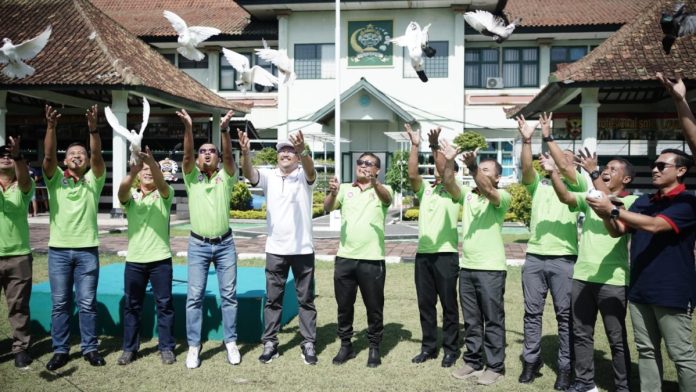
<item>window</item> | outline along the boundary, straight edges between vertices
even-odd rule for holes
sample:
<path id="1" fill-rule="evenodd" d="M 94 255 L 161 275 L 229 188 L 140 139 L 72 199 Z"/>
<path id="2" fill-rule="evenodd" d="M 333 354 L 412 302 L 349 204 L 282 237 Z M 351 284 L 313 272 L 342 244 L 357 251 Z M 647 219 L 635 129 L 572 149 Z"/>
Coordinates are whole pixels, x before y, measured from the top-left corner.
<path id="1" fill-rule="evenodd" d="M 176 53 L 162 53 L 162 56 L 170 62 L 171 64 L 176 65 Z"/>
<path id="2" fill-rule="evenodd" d="M 232 91 L 241 90 L 241 87 L 237 87 L 235 82 L 238 77 L 236 70 L 228 63 L 224 55 L 221 53 L 219 57 L 220 61 L 219 89 L 222 91 Z M 278 72 L 276 66 L 260 58 L 256 55 L 252 56 L 252 53 L 240 53 L 249 59 L 251 66 L 257 65 L 265 69 L 271 73 L 277 76 Z M 259 85 L 254 85 L 253 90 L 257 92 L 269 92 L 277 90 L 277 86 L 270 87 Z"/>
<path id="3" fill-rule="evenodd" d="M 500 76 L 499 67 L 499 49 L 465 49 L 465 87 L 485 87 L 487 78 Z"/>
<path id="4" fill-rule="evenodd" d="M 587 47 L 583 46 L 577 46 L 575 47 L 552 47 L 550 55 L 550 72 L 557 72 L 559 64 L 575 62 L 583 57 L 587 54 Z"/>
<path id="5" fill-rule="evenodd" d="M 434 56 L 429 58 L 424 56 L 425 61 L 424 64 L 426 75 L 430 78 L 448 78 L 448 41 L 431 41 L 428 45 L 437 51 Z M 407 48 L 403 48 L 404 68 L 404 78 L 416 78 L 417 75 L 411 64 L 411 63 Z"/>
<path id="6" fill-rule="evenodd" d="M 538 48 L 503 48 L 503 85 L 506 87 L 534 87 L 538 86 L 539 73 L 538 60 Z"/>
<path id="7" fill-rule="evenodd" d="M 296 44 L 294 51 L 294 70 L 298 79 L 330 79 L 335 78 L 334 59 L 335 48 L 333 44 Z"/>
<path id="8" fill-rule="evenodd" d="M 203 60 L 199 61 L 190 60 L 183 56 L 177 53 L 178 68 L 183 69 L 208 69 L 208 56 L 205 56 Z"/>
<path id="9" fill-rule="evenodd" d="M 502 170 L 501 176 L 506 177 L 515 175 L 515 162 L 513 158 L 513 145 L 514 141 L 497 139 L 496 139 L 486 141 L 488 145 L 485 151 L 479 151 L 479 162 L 481 159 L 492 158 L 501 164 Z"/>

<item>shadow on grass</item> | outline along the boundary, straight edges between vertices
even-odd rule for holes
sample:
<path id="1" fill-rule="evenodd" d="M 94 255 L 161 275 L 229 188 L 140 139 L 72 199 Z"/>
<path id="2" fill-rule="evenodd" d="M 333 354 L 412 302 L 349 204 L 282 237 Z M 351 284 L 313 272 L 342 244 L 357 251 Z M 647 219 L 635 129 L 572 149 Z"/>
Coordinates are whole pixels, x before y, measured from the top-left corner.
<path id="1" fill-rule="evenodd" d="M 77 366 L 73 366 L 66 369 L 62 369 L 52 372 L 47 370 L 43 370 L 38 374 L 41 378 L 48 382 L 53 382 L 58 380 L 64 377 L 68 377 L 77 371 L 78 367 Z"/>

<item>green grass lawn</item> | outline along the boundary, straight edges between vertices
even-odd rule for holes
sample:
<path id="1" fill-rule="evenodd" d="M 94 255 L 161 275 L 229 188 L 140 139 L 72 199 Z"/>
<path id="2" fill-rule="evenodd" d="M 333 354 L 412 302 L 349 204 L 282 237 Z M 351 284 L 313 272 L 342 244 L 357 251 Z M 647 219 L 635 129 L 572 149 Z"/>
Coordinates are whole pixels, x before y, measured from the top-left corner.
<path id="1" fill-rule="evenodd" d="M 279 334 L 281 356 L 270 364 L 263 365 L 256 361 L 262 350 L 261 344 L 241 344 L 242 363 L 234 368 L 226 362 L 224 349 L 220 342 L 206 342 L 203 347 L 201 368 L 194 370 L 185 369 L 185 340 L 177 340 L 177 363 L 171 366 L 161 365 L 155 340 L 144 341 L 140 347 L 144 357 L 125 367 L 116 365 L 121 342 L 119 337 L 101 336 L 100 351 L 106 355 L 107 366 L 100 368 L 92 368 L 79 356 L 79 336 L 73 336 L 71 361 L 58 372 L 47 372 L 44 367 L 51 355 L 51 342 L 49 336 L 36 336 L 31 351 L 36 360 L 28 370 L 15 370 L 10 352 L 10 329 L 6 318 L 7 310 L 4 300 L 0 302 L 0 391 L 165 391 L 223 391 L 232 390 L 259 391 L 317 391 L 334 390 L 357 391 L 434 391 L 465 390 L 510 391 L 550 391 L 555 379 L 555 353 L 557 349 L 553 308 L 547 303 L 544 325 L 542 377 L 529 386 L 517 383 L 521 367 L 519 356 L 522 345 L 522 327 L 523 305 L 519 268 L 509 268 L 506 291 L 507 357 L 507 376 L 502 382 L 490 387 L 480 387 L 473 381 L 459 381 L 450 376 L 451 369 L 440 368 L 441 353 L 437 360 L 414 366 L 409 360 L 419 352 L 421 337 L 413 277 L 413 264 L 388 265 L 385 301 L 385 332 L 382 348 L 384 365 L 375 369 L 366 368 L 367 351 L 365 310 L 361 300 L 357 300 L 355 321 L 357 358 L 339 367 L 332 365 L 330 361 L 340 347 L 336 337 L 336 308 L 332 282 L 333 267 L 332 263 L 318 262 L 316 271 L 318 348 L 319 364 L 313 367 L 304 365 L 300 357 L 298 322 L 296 317 Z M 597 325 L 595 352 L 596 381 L 601 390 L 613 389 L 610 353 L 600 320 Z M 34 282 L 47 280 L 46 256 L 37 256 L 34 262 Z M 664 390 L 677 390 L 674 366 L 666 360 L 665 377 L 669 381 Z M 629 337 L 633 362 L 633 388 L 638 391 L 636 356 L 632 333 L 629 327 Z M 241 262 L 239 266 L 264 266 L 262 261 Z M 103 256 L 102 263 L 122 262 L 119 258 Z"/>

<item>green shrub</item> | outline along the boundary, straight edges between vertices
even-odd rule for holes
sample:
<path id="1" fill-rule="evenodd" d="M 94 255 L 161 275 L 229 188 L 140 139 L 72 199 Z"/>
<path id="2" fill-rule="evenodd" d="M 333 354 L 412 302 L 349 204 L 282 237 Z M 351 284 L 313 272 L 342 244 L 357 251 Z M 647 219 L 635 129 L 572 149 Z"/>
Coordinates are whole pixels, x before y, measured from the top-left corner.
<path id="1" fill-rule="evenodd" d="M 473 151 L 477 148 L 486 149 L 487 145 L 486 140 L 484 136 L 477 132 L 471 131 L 467 131 L 460 134 L 454 138 L 453 143 L 464 151 Z"/>
<path id="2" fill-rule="evenodd" d="M 266 147 L 261 150 L 256 152 L 252 158 L 252 164 L 256 166 L 261 165 L 277 165 L 277 152 L 274 148 L 270 147 Z"/>
<path id="3" fill-rule="evenodd" d="M 385 176 L 385 183 L 392 187 L 394 193 L 398 193 L 402 191 L 406 192 L 410 192 L 411 188 L 408 176 L 408 157 L 409 153 L 406 151 L 398 151 L 393 153 L 390 165 Z"/>
<path id="4" fill-rule="evenodd" d="M 325 214 L 323 205 L 314 205 L 312 208 L 312 217 L 314 218 L 319 216 L 323 216 Z"/>
<path id="5" fill-rule="evenodd" d="M 315 190 L 312 195 L 312 202 L 313 206 L 319 205 L 323 206 L 323 201 L 324 203 L 325 196 L 324 192 L 318 191 Z"/>
<path id="6" fill-rule="evenodd" d="M 512 195 L 511 205 L 506 216 L 506 221 L 514 221 L 521 222 L 527 226 L 529 226 L 531 215 L 531 198 L 524 185 L 517 183 L 509 185 L 506 189 Z"/>
<path id="7" fill-rule="evenodd" d="M 243 211 L 237 210 L 230 210 L 230 217 L 234 219 L 266 219 L 266 211 L 250 210 Z"/>
<path id="8" fill-rule="evenodd" d="M 232 191 L 231 200 L 231 208 L 234 210 L 240 210 L 245 211 L 251 209 L 252 197 L 251 193 L 248 188 L 245 182 L 239 180 L 234 186 Z"/>
<path id="9" fill-rule="evenodd" d="M 408 208 L 403 214 L 403 220 L 408 221 L 417 221 L 419 217 L 419 209 L 417 208 Z"/>

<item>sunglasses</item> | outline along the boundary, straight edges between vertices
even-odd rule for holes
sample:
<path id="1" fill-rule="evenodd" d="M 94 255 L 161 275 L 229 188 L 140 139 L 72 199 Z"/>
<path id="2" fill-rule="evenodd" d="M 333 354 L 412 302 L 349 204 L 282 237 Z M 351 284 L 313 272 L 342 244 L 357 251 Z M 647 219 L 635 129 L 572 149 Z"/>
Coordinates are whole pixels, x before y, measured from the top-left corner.
<path id="1" fill-rule="evenodd" d="M 377 166 L 376 162 L 374 162 L 367 160 L 360 160 L 360 159 L 356 161 L 356 163 L 358 166 L 375 167 Z"/>
<path id="2" fill-rule="evenodd" d="M 650 166 L 651 170 L 657 168 L 659 172 L 663 172 L 666 167 L 677 167 L 677 165 L 664 162 L 654 162 L 650 164 Z"/>
<path id="3" fill-rule="evenodd" d="M 205 149 L 206 148 L 203 148 L 199 149 L 198 153 L 201 154 L 209 153 L 210 154 L 217 154 L 217 150 L 215 148 L 211 148 Z"/>

